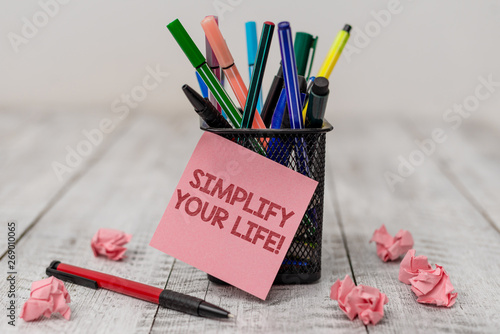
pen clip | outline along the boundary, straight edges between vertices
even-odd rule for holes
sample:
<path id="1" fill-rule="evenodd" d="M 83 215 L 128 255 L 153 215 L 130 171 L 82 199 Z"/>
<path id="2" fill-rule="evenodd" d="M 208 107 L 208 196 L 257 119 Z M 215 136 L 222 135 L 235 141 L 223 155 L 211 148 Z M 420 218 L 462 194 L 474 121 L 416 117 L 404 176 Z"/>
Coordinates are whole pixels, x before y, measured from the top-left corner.
<path id="1" fill-rule="evenodd" d="M 98 285 L 97 281 L 96 281 L 79 276 L 72 274 L 64 272 L 58 270 L 53 268 L 54 262 L 50 265 L 50 266 L 46 268 L 46 274 L 49 276 L 53 276 L 64 281 L 69 282 L 86 287 L 94 289 L 98 289 Z M 58 264 L 60 263 L 55 263 Z"/>
<path id="2" fill-rule="evenodd" d="M 318 36 L 316 36 L 313 41 L 311 48 L 312 48 L 312 54 L 310 58 L 308 74 L 307 75 L 307 79 L 309 79 L 311 72 L 314 58 L 317 44 Z"/>

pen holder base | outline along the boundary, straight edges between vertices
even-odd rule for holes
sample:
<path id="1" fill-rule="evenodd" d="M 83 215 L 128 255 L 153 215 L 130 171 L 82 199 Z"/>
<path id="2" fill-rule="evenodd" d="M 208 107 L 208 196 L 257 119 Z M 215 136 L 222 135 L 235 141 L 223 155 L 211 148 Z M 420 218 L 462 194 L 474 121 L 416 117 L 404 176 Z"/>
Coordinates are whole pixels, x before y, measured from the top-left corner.
<path id="1" fill-rule="evenodd" d="M 199 127 L 203 130 L 211 132 L 219 135 L 251 150 L 266 156 L 270 159 L 315 180 L 318 184 L 291 244 L 285 256 L 273 284 L 304 284 L 313 283 L 321 278 L 321 258 L 323 214 L 326 142 L 326 133 L 334 128 L 325 120 L 321 128 L 291 129 L 231 129 L 211 128 L 203 124 Z M 209 281 L 222 284 L 226 283 L 208 274 Z"/>
<path id="2" fill-rule="evenodd" d="M 317 273 L 299 274 L 278 274 L 274 280 L 273 285 L 278 285 L 299 284 L 309 284 L 317 282 L 321 277 L 321 272 L 315 272 Z M 211 275 L 207 274 L 208 280 L 214 283 L 222 285 L 229 285 L 229 284 Z"/>

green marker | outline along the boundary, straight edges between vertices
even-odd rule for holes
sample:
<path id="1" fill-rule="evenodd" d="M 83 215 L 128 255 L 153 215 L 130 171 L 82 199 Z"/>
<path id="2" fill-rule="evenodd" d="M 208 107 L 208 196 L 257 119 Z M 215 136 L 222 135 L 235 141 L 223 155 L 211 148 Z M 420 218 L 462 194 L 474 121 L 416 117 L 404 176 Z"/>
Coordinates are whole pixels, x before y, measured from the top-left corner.
<path id="1" fill-rule="evenodd" d="M 316 47 L 318 37 L 314 37 L 310 34 L 303 32 L 297 32 L 295 36 L 294 45 L 294 51 L 296 56 L 297 74 L 308 78 L 310 74 L 314 58 Z M 309 64 L 309 69 L 308 73 L 306 77 L 306 73 L 309 57 L 310 52 L 311 48 L 313 50 Z"/>
<path id="2" fill-rule="evenodd" d="M 261 92 L 261 87 L 272 38 L 275 25 L 271 21 L 266 21 L 263 26 L 259 45 L 256 57 L 255 65 L 250 82 L 250 86 L 247 97 L 243 114 L 242 128 L 251 128 L 254 118 L 255 110 L 256 110 L 259 97 L 259 92 Z"/>
<path id="3" fill-rule="evenodd" d="M 219 104 L 226 113 L 228 119 L 234 128 L 240 128 L 242 119 L 242 117 L 237 108 L 208 66 L 206 60 L 185 29 L 179 20 L 177 19 L 167 25 L 167 27 L 193 66 L 199 74 Z"/>
<path id="4" fill-rule="evenodd" d="M 242 117 L 239 111 L 209 67 L 206 62 L 206 60 L 185 29 L 179 20 L 177 19 L 167 25 L 167 27 L 193 66 L 199 74 L 219 104 L 225 112 L 228 118 L 229 123 L 235 128 L 241 128 Z M 257 140 L 251 139 L 252 144 L 261 155 L 267 156 L 266 152 L 262 145 Z"/>

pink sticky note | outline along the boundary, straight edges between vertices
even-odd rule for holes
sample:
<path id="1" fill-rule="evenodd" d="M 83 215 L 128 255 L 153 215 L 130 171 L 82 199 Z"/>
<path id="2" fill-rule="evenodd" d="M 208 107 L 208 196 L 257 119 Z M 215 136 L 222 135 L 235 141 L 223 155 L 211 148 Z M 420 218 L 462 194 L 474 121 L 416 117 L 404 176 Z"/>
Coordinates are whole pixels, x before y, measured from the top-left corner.
<path id="1" fill-rule="evenodd" d="M 422 255 L 418 256 L 415 256 L 415 250 L 411 248 L 407 253 L 401 262 L 400 266 L 399 275 L 398 277 L 400 281 L 406 284 L 411 284 L 410 279 L 417 276 L 420 270 L 431 270 L 432 268 L 428 262 L 427 257 Z"/>
<path id="2" fill-rule="evenodd" d="M 384 315 L 384 311 L 383 306 L 388 303 L 388 299 L 386 295 L 373 287 L 362 285 L 356 286 L 350 277 L 346 275 L 343 281 L 339 279 L 332 285 L 331 289 L 330 298 L 338 301 L 339 307 L 352 321 L 357 315 L 365 325 L 371 324 L 375 325 L 381 320 Z"/>
<path id="3" fill-rule="evenodd" d="M 112 260 L 117 261 L 122 259 L 126 256 L 124 254 L 127 249 L 123 246 L 131 240 L 132 236 L 131 234 L 127 234 L 120 230 L 101 228 L 96 233 L 93 237 L 91 241 L 91 247 L 95 256 L 102 255 L 107 257 Z"/>
<path id="4" fill-rule="evenodd" d="M 33 282 L 31 289 L 30 298 L 24 303 L 19 316 L 26 321 L 33 321 L 43 316 L 50 318 L 53 313 L 60 313 L 66 320 L 70 320 L 71 310 L 67 303 L 70 303 L 70 296 L 62 281 L 54 277 L 50 277 L 42 280 Z"/>
<path id="5" fill-rule="evenodd" d="M 385 262 L 395 260 L 412 248 L 414 243 L 412 236 L 410 232 L 405 230 L 401 230 L 393 237 L 388 233 L 384 223 L 379 229 L 375 231 L 370 242 L 375 241 L 377 248 L 377 256 Z"/>
<path id="6" fill-rule="evenodd" d="M 193 153 L 151 241 L 150 245 L 174 257 L 264 300 L 265 299 L 317 185 L 315 181 L 217 135 L 206 132 L 202 136 Z"/>
<path id="7" fill-rule="evenodd" d="M 344 313 L 348 316 L 351 321 L 357 316 L 357 312 L 355 308 L 347 306 L 347 297 L 356 286 L 350 277 L 350 276 L 346 275 L 344 280 L 337 279 L 337 281 L 332 285 L 330 295 L 330 299 L 338 301 L 339 306 Z"/>
<path id="8" fill-rule="evenodd" d="M 451 307 L 455 303 L 458 293 L 453 293 L 454 288 L 446 271 L 441 266 L 437 265 L 435 269 L 425 270 L 419 270 L 418 275 L 410 279 L 409 280 L 412 286 L 411 289 L 417 295 L 419 303 L 432 304 L 439 306 Z"/>

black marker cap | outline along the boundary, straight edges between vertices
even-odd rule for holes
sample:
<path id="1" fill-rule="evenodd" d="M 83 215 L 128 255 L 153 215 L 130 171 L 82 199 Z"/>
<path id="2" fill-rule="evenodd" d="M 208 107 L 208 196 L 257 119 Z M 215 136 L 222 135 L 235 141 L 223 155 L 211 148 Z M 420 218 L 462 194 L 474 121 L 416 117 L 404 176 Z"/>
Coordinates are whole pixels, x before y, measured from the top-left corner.
<path id="1" fill-rule="evenodd" d="M 210 127 L 215 128 L 231 128 L 230 124 L 227 121 L 217 110 L 208 99 L 204 98 L 195 90 L 191 87 L 186 84 L 182 86 L 182 89 L 189 101 L 192 105 L 195 111 Z"/>
<path id="2" fill-rule="evenodd" d="M 206 103 L 204 98 L 196 91 L 191 87 L 186 84 L 182 86 L 182 89 L 189 101 L 192 105 L 195 110 L 198 111 L 204 110 L 206 107 Z"/>
<path id="3" fill-rule="evenodd" d="M 57 269 L 61 261 L 52 261 L 50 265 L 46 269 L 46 273 L 48 277 L 53 276 L 61 280 L 94 289 L 98 289 L 98 285 L 97 281 L 62 271 L 57 270 Z"/>
<path id="4" fill-rule="evenodd" d="M 313 93 L 319 96 L 323 96 L 329 93 L 329 80 L 324 77 L 316 77 L 314 81 L 314 83 L 312 87 L 312 93 Z"/>
<path id="5" fill-rule="evenodd" d="M 348 33 L 350 33 L 350 32 L 352 28 L 349 24 L 346 24 L 343 29 L 345 31 Z"/>
<path id="6" fill-rule="evenodd" d="M 281 63 L 280 61 L 280 66 L 278 72 L 276 76 L 281 77 L 279 78 L 283 78 L 283 72 Z"/>
<path id="7" fill-rule="evenodd" d="M 299 89 L 301 93 L 306 93 L 307 91 L 307 81 L 304 76 L 298 75 L 298 77 Z"/>

